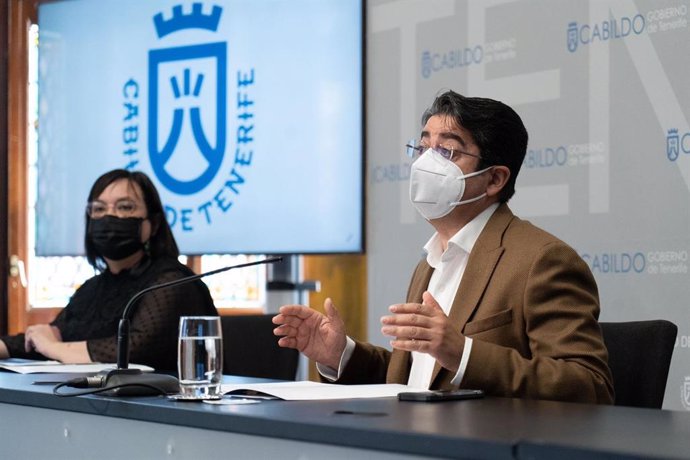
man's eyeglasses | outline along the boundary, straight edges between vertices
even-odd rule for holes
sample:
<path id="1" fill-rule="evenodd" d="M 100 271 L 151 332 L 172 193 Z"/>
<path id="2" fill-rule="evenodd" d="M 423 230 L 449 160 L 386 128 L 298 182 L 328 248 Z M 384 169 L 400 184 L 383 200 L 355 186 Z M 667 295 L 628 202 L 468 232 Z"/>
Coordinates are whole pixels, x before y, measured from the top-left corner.
<path id="1" fill-rule="evenodd" d="M 463 155 L 466 155 L 477 158 L 481 160 L 481 156 L 450 147 L 446 147 L 439 145 L 432 148 L 443 157 L 450 161 L 459 158 Z M 426 150 L 430 148 L 429 146 L 421 144 L 417 139 L 412 139 L 405 145 L 406 149 L 406 154 L 411 158 L 415 159 L 422 155 Z"/>
<path id="2" fill-rule="evenodd" d="M 87 204 L 86 211 L 90 218 L 95 219 L 99 219 L 105 217 L 108 213 L 109 209 L 112 207 L 115 216 L 122 218 L 132 217 L 137 209 L 137 204 L 131 200 L 124 199 L 118 201 L 112 205 L 107 204 L 101 201 L 93 201 Z"/>

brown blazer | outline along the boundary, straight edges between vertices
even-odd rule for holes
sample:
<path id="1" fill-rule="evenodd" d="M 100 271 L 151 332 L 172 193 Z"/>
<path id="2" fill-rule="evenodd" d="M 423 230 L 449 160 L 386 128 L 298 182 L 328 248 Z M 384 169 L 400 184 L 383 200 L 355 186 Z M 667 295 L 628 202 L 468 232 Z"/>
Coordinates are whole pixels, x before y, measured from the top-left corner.
<path id="1" fill-rule="evenodd" d="M 513 215 L 507 205 L 502 204 L 490 219 L 478 239 L 470 255 L 465 272 L 449 314 L 461 333 L 473 339 L 472 352 L 460 387 L 483 389 L 488 395 L 597 403 L 613 403 L 613 388 L 606 350 L 598 323 L 599 303 L 596 283 L 588 267 L 573 249 L 552 235 Z M 397 350 L 393 352 L 366 343 L 356 342 L 356 348 L 338 383 L 407 383 L 411 364 L 410 353 Z M 408 290 L 407 301 L 420 303 L 433 270 L 423 259 L 417 266 Z M 451 388 L 450 382 L 454 375 L 436 363 L 431 388 Z"/>

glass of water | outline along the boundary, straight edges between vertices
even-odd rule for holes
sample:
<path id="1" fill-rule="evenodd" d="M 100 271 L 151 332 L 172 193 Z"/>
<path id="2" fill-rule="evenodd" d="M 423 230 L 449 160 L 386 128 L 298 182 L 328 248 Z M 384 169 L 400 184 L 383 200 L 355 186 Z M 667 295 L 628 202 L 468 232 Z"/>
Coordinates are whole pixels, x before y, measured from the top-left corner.
<path id="1" fill-rule="evenodd" d="M 223 363 L 222 333 L 220 317 L 214 316 L 184 316 L 180 318 L 178 350 L 178 368 L 181 397 L 191 399 L 215 399 L 220 397 L 220 387 L 222 375 Z"/>

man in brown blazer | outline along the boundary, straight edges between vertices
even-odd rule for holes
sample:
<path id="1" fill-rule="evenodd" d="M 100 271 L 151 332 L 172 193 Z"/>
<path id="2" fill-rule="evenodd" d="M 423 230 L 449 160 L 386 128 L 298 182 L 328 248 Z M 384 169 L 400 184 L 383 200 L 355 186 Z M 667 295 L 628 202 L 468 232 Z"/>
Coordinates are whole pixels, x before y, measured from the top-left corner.
<path id="1" fill-rule="evenodd" d="M 325 315 L 300 305 L 284 305 L 274 320 L 280 346 L 296 348 L 316 362 L 323 378 L 340 383 L 403 383 L 414 387 L 435 389 L 478 388 L 489 395 L 597 403 L 613 403 L 613 385 L 598 321 L 599 305 L 596 283 L 588 267 L 572 248 L 548 233 L 513 215 L 506 203 L 514 193 L 514 185 L 527 148 L 527 132 L 519 116 L 509 106 L 490 99 L 464 97 L 450 90 L 438 96 L 424 115 L 421 140 L 406 147 L 419 158 L 411 165 L 410 200 L 436 231 L 425 247 L 428 256 L 415 269 L 405 303 L 389 306 L 391 314 L 382 318 L 382 333 L 391 337 L 392 351 L 347 338 L 344 325 L 330 299 L 325 300 Z"/>

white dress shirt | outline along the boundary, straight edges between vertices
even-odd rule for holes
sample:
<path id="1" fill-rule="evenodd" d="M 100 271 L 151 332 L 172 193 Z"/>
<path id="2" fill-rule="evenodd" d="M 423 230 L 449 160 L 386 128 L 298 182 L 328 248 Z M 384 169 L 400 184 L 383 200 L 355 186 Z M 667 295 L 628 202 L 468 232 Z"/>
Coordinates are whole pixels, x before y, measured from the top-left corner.
<path id="1" fill-rule="evenodd" d="M 439 234 L 435 233 L 424 246 L 427 256 L 427 263 L 434 269 L 427 289 L 436 300 L 447 316 L 449 314 L 473 247 L 488 221 L 500 204 L 496 203 L 490 206 L 477 216 L 450 238 L 444 252 Z M 429 354 L 416 352 L 412 352 L 412 365 L 408 381 L 408 385 L 415 388 L 428 389 L 430 385 L 434 367 L 436 360 Z M 347 344 L 341 358 L 338 370 L 332 369 L 317 363 L 317 368 L 320 374 L 330 380 L 337 380 L 350 358 L 355 348 L 355 342 L 347 336 Z M 472 339 L 466 336 L 458 371 L 450 383 L 455 386 L 459 386 L 464 375 L 472 348 Z"/>

